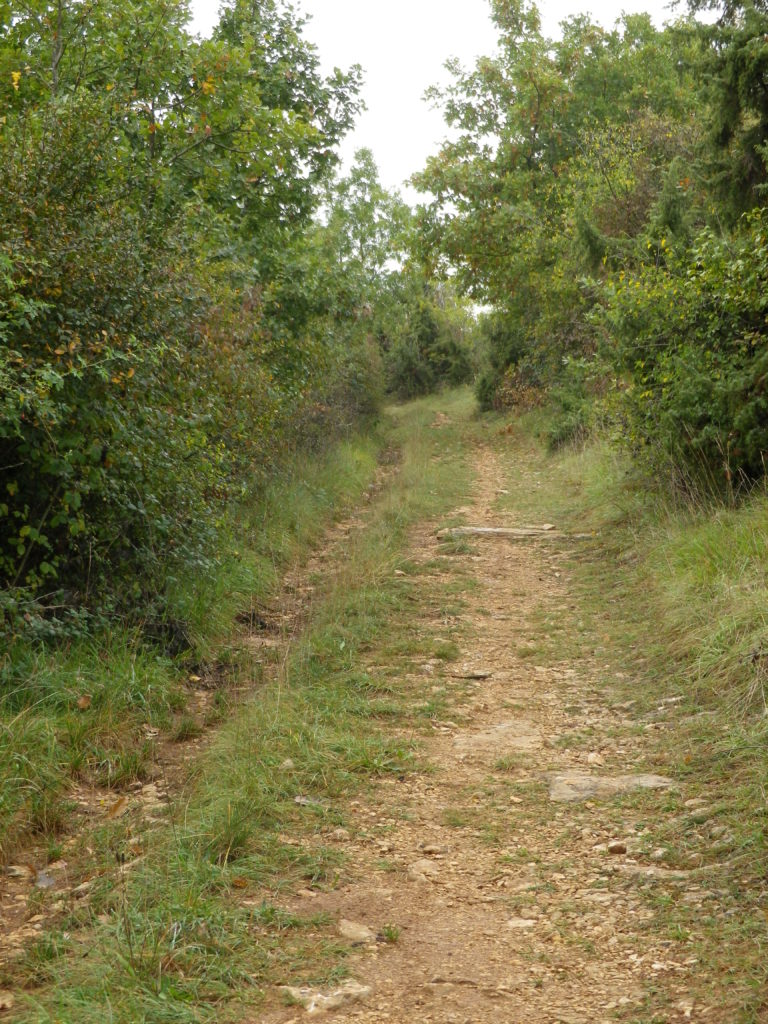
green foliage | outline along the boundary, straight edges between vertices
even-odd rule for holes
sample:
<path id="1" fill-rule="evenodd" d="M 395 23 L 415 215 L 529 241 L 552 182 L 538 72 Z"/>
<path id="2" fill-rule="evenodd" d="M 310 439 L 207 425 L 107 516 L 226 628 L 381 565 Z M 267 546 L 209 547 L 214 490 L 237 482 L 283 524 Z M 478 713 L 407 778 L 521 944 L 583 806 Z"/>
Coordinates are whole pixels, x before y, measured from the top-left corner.
<path id="1" fill-rule="evenodd" d="M 453 65 L 454 83 L 432 96 L 443 103 L 446 120 L 458 133 L 414 180 L 435 197 L 422 214 L 422 242 L 425 258 L 439 268 L 454 267 L 459 282 L 473 297 L 493 307 L 479 394 L 484 407 L 499 403 L 501 382 L 510 367 L 517 367 L 527 385 L 545 384 L 559 377 L 565 357 L 578 359 L 595 351 L 594 333 L 586 316 L 595 298 L 579 284 L 585 273 L 606 272 L 634 255 L 658 198 L 667 165 L 690 143 L 689 113 L 695 103 L 685 65 L 691 45 L 687 30 L 657 32 L 646 16 L 626 17 L 609 32 L 578 16 L 564 23 L 562 39 L 548 40 L 541 33 L 538 15 L 532 4 L 499 1 L 492 5 L 501 38 L 498 55 L 480 60 L 470 72 Z"/>
<path id="2" fill-rule="evenodd" d="M 469 382 L 474 375 L 473 339 L 474 323 L 449 289 L 433 290 L 415 276 L 405 307 L 406 319 L 399 334 L 390 344 L 385 359 L 389 390 L 403 399 L 427 394 L 446 386 L 456 386 Z M 417 298 L 419 286 L 421 293 Z"/>
<path id="3" fill-rule="evenodd" d="M 127 183 L 120 158 L 109 146 L 110 116 L 103 104 L 83 95 L 59 102 L 41 118 L 26 117 L 16 130 L 0 134 L 0 219 L 4 226 L 1 255 L 4 272 L 0 284 L 0 363 L 3 382 L 0 429 L 5 455 L 0 486 L 3 513 L 10 527 L 0 541 L 0 576 L 15 586 L 39 592 L 57 578 L 79 580 L 82 587 L 102 589 L 105 574 L 134 571 L 138 562 L 150 589 L 156 581 L 152 568 L 157 548 L 184 544 L 191 556 L 201 538 L 189 526 L 200 526 L 193 504 L 211 477 L 210 459 L 199 466 L 199 487 L 184 477 L 184 460 L 202 444 L 193 418 L 182 414 L 171 429 L 169 411 L 188 407 L 189 382 L 179 373 L 182 336 L 194 337 L 197 318 L 188 316 L 189 284 L 184 278 L 188 257 L 150 209 L 131 209 L 120 199 Z"/>
<path id="4" fill-rule="evenodd" d="M 597 399 L 603 391 L 607 368 L 598 361 L 581 358 L 568 360 L 557 382 L 551 389 L 549 395 L 552 413 L 545 437 L 550 450 L 556 450 L 568 444 L 583 442 L 597 425 Z"/>
<path id="5" fill-rule="evenodd" d="M 766 183 L 766 14 L 761 4 L 728 4 L 716 24 L 702 25 L 689 18 L 657 31 L 646 16 L 625 17 L 609 32 L 578 16 L 564 23 L 559 41 L 543 38 L 536 8 L 520 0 L 497 0 L 492 5 L 500 39 L 499 52 L 467 71 L 453 64 L 454 81 L 445 91 L 433 91 L 458 134 L 415 180 L 435 197 L 421 215 L 423 255 L 439 268 L 453 267 L 462 287 L 494 308 L 484 325 L 478 396 L 483 408 L 530 402 L 530 388 L 548 388 L 557 413 L 549 439 L 556 446 L 581 435 L 597 420 L 611 420 L 613 431 L 645 457 L 675 465 L 688 486 L 706 485 L 729 493 L 765 472 L 768 413 L 764 396 L 766 247 L 760 205 Z M 755 211 L 739 222 L 742 210 Z"/>
<path id="6" fill-rule="evenodd" d="M 483 317 L 480 322 L 479 339 L 480 355 L 485 368 L 477 380 L 476 391 L 481 408 L 487 411 L 494 407 L 498 386 L 508 367 L 517 366 L 522 363 L 527 353 L 527 348 L 525 332 L 517 320 L 497 312 Z"/>
<path id="7" fill-rule="evenodd" d="M 691 246 L 604 286 L 605 305 L 596 317 L 603 326 L 608 355 L 630 383 L 621 393 L 620 410 L 627 416 L 629 435 L 637 444 L 657 448 L 673 458 L 693 478 L 702 478 L 724 490 L 765 473 L 764 457 L 768 447 L 768 398 L 765 391 L 768 369 L 764 335 L 768 302 L 764 284 L 768 270 L 768 241 L 764 211 L 757 211 L 745 218 L 738 234 L 726 239 L 706 229 Z"/>
<path id="8" fill-rule="evenodd" d="M 304 21 L 282 0 L 225 3 L 213 38 L 199 43 L 187 32 L 188 5 L 146 0 L 92 4 L 35 0 L 18 13 L 0 7 L 0 262 L 0 510 L 5 528 L 0 532 L 0 617 L 12 633 L 31 630 L 41 637 L 87 630 L 86 611 L 161 619 L 178 576 L 209 570 L 224 509 L 297 445 L 335 433 L 374 413 L 381 390 L 378 360 L 366 332 L 348 330 L 363 302 L 378 302 L 377 282 L 349 299 L 337 254 L 365 234 L 359 209 L 335 230 L 334 246 L 315 218 L 323 197 L 345 194 L 330 182 L 338 144 L 358 110 L 359 69 L 323 77 L 316 50 L 303 36 Z M 386 219 L 404 216 L 388 206 L 377 232 L 387 235 Z"/>
<path id="9" fill-rule="evenodd" d="M 744 212 L 761 203 L 768 178 L 766 158 L 768 143 L 768 111 L 765 75 L 768 64 L 768 14 L 763 3 L 748 1 L 726 4 L 715 24 L 700 25 L 697 30 L 702 46 L 700 65 L 706 109 L 707 145 L 704 156 L 709 188 L 717 201 L 721 217 L 732 223 Z M 694 11 L 706 6 L 696 0 L 690 0 L 689 5 Z"/>

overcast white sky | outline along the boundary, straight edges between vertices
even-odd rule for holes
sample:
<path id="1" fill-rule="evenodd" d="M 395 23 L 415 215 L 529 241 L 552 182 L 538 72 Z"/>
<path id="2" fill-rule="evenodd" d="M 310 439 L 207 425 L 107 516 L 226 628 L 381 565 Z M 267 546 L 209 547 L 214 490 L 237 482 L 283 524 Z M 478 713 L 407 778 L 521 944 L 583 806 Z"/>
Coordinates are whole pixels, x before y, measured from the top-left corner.
<path id="1" fill-rule="evenodd" d="M 401 189 L 405 197 L 413 200 L 414 194 L 402 186 L 406 178 L 421 168 L 447 133 L 439 112 L 430 109 L 421 99 L 428 86 L 447 78 L 442 64 L 453 55 L 469 66 L 476 57 L 493 52 L 496 37 L 487 0 L 388 0 L 374 3 L 363 0 L 299 0 L 296 7 L 313 18 L 305 33 L 316 46 L 326 69 L 361 64 L 365 74 L 364 97 L 369 110 L 360 116 L 357 129 L 343 147 L 346 158 L 363 145 L 373 149 L 384 186 Z M 663 0 L 546 0 L 539 4 L 546 34 L 555 36 L 559 22 L 569 15 L 587 11 L 599 22 L 609 27 L 621 12 L 649 11 L 658 25 L 672 17 Z M 216 22 L 220 0 L 191 0 L 195 31 L 206 35 Z"/>

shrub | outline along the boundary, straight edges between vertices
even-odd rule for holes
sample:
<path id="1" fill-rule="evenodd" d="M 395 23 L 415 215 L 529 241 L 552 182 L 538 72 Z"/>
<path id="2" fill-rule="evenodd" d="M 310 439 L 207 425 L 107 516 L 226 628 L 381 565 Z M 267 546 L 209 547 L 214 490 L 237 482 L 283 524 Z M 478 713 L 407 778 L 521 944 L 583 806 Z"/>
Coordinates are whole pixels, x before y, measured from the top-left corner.
<path id="1" fill-rule="evenodd" d="M 602 288 L 603 304 L 596 317 L 603 329 L 605 353 L 628 384 L 621 392 L 619 407 L 626 420 L 626 436 L 635 447 L 673 457 L 691 477 L 714 482 L 720 488 L 731 488 L 740 478 L 752 480 L 764 474 L 764 458 L 768 448 L 768 356 L 765 328 L 768 305 L 768 238 L 763 210 L 744 217 L 739 234 L 727 240 L 708 228 L 700 234 L 690 249 L 667 254 L 665 239 L 660 240 L 657 260 L 632 274 L 622 274 Z"/>
<path id="2" fill-rule="evenodd" d="M 171 367 L 180 360 L 182 339 L 193 346 L 197 323 L 189 311 L 186 255 L 174 238 L 174 225 L 149 206 L 126 203 L 124 165 L 111 134 L 109 111 L 90 98 L 72 97 L 35 116 L 23 118 L 0 135 L 0 368 L 0 436 L 5 454 L 0 472 L 1 512 L 10 526 L 0 539 L 0 581 L 40 594 L 64 578 L 88 591 L 102 574 L 112 575 L 119 565 L 142 565 L 151 588 L 159 548 L 195 543 L 188 529 L 195 500 L 183 478 L 185 461 L 200 443 L 179 376 Z M 197 466 L 196 479 L 205 481 L 209 473 Z"/>
<path id="3" fill-rule="evenodd" d="M 409 311 L 408 322 L 401 335 L 395 340 L 387 354 L 386 366 L 389 390 L 403 398 L 410 398 L 429 393 L 443 386 L 457 386 L 468 382 L 474 374 L 474 361 L 464 322 L 457 317 L 457 311 L 441 309 L 437 304 L 427 299 L 420 299 Z"/>

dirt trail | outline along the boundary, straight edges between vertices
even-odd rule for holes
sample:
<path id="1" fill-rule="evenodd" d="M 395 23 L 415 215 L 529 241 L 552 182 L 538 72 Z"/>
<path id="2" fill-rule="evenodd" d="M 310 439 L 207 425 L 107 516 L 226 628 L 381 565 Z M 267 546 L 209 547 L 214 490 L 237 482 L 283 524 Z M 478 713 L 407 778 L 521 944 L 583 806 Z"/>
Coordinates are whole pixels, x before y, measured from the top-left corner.
<path id="1" fill-rule="evenodd" d="M 471 550 L 454 556 L 480 585 L 464 594 L 470 636 L 459 659 L 444 669 L 437 663 L 424 666 L 422 680 L 425 699 L 459 675 L 467 678 L 451 721 L 437 722 L 424 747 L 433 772 L 378 784 L 373 799 L 350 808 L 350 834 L 339 830 L 335 837 L 349 859 L 350 881 L 334 892 L 297 894 L 289 909 L 303 913 L 325 912 L 370 929 L 379 942 L 361 931 L 350 974 L 371 992 L 326 1014 L 337 1022 L 565 1024 L 603 1024 L 638 1008 L 651 988 L 669 995 L 668 1021 L 709 1019 L 706 1008 L 693 1008 L 685 984 L 696 962 L 672 958 L 671 943 L 655 930 L 644 887 L 662 886 L 666 896 L 688 898 L 696 886 L 686 873 L 667 872 L 639 853 L 643 816 L 664 791 L 559 802 L 550 798 L 551 773 L 577 772 L 572 785 L 634 775 L 640 754 L 625 707 L 607 706 L 593 682 L 598 668 L 591 653 L 574 648 L 562 664 L 537 664 L 542 612 L 568 614 L 567 541 L 537 540 L 523 543 L 489 537 L 472 544 Z M 521 525 L 500 519 L 493 509 L 506 480 L 494 453 L 483 448 L 478 455 L 474 503 L 463 511 L 469 523 L 488 526 Z M 273 1009 L 248 1019 L 255 1024 L 283 1024 L 312 1018 L 299 1006 L 280 1007 L 277 992 Z M 413 537 L 413 557 L 424 562 L 443 557 L 432 526 L 423 526 Z M 569 747 L 569 735 L 587 732 L 592 740 Z M 561 787 L 561 797 L 586 795 Z"/>

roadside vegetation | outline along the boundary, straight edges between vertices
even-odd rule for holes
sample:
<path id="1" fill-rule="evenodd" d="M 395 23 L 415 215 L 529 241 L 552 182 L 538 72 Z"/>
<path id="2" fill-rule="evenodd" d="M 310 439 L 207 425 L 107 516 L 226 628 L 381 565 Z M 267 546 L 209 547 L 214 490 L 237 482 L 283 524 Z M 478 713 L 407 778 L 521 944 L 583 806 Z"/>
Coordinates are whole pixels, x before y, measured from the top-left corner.
<path id="1" fill-rule="evenodd" d="M 175 598 L 185 579 L 216 572 L 218 536 L 233 506 L 257 492 L 291 452 L 333 439 L 376 415 L 385 386 L 415 394 L 469 379 L 472 320 L 453 289 L 431 283 L 409 253 L 412 212 L 380 186 L 371 153 L 362 151 L 347 175 L 338 175 L 338 147 L 360 108 L 360 68 L 325 76 L 301 15 L 279 0 L 226 3 L 210 40 L 189 35 L 187 3 L 101 1 L 95 4 L 38 2 L 0 7 L 0 508 L 0 626 L 5 636 L 45 640 L 91 634 L 105 622 L 146 620 L 175 629 Z"/>
<path id="2" fill-rule="evenodd" d="M 211 39 L 190 36 L 185 2 L 0 4 L 0 721 L 0 855 L 5 861 L 21 842 L 56 836 L 67 828 L 67 790 L 73 780 L 120 792 L 151 770 L 153 737 L 194 733 L 187 681 L 219 671 L 241 602 L 265 602 L 288 565 L 371 481 L 380 442 L 373 431 L 386 392 L 416 396 L 472 377 L 474 318 L 451 285 L 431 282 L 410 252 L 413 211 L 381 186 L 373 156 L 363 149 L 347 173 L 339 173 L 338 146 L 359 111 L 360 68 L 324 76 L 301 15 L 282 2 L 225 4 Z"/>
<path id="3" fill-rule="evenodd" d="M 485 408 L 555 402 L 561 413 L 548 427 L 554 447 L 600 425 L 653 471 L 676 477 L 676 486 L 734 497 L 764 475 L 764 453 L 768 448 L 768 410 L 765 397 L 766 236 L 762 206 L 768 175 L 763 72 L 767 16 L 762 3 L 712 4 L 692 1 L 667 28 L 657 29 L 647 15 L 626 15 L 606 30 L 580 14 L 565 21 L 560 39 L 544 38 L 536 5 L 521 0 L 494 0 L 491 6 L 499 34 L 499 50 L 468 69 L 452 64 L 453 83 L 432 92 L 455 136 L 414 180 L 434 197 L 422 212 L 422 245 L 433 266 L 446 268 L 477 301 L 491 306 L 484 328 L 484 362 L 477 393 Z M 706 23 L 695 18 L 702 8 L 715 13 Z"/>

